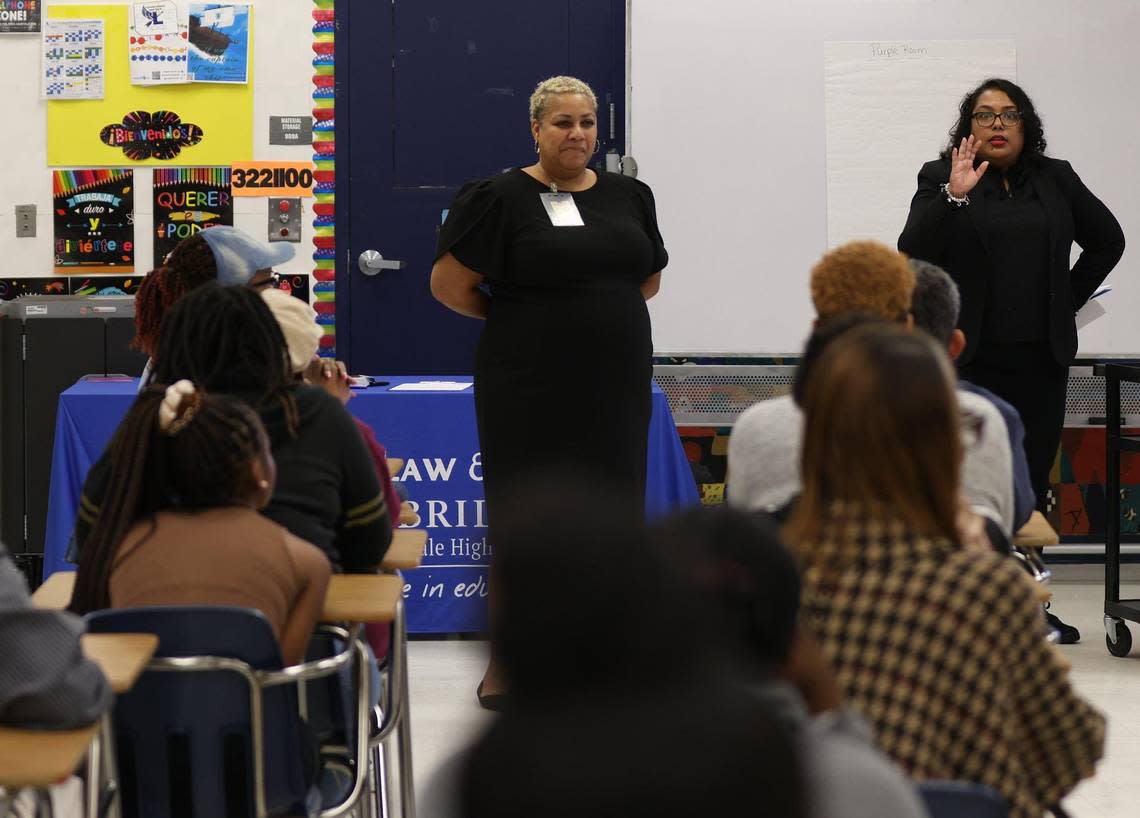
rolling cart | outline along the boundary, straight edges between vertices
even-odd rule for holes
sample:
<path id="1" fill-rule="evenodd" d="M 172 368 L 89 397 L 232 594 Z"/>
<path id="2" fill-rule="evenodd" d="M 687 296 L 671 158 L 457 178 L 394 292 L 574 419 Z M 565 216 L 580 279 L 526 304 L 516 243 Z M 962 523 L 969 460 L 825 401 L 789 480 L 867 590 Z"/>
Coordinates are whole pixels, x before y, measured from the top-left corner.
<path id="1" fill-rule="evenodd" d="M 1105 364 L 1094 367 L 1094 374 L 1105 376 L 1106 444 L 1106 486 L 1105 555 L 1105 592 L 1104 615 L 1107 649 L 1115 657 L 1126 657 L 1132 648 L 1132 636 L 1126 622 L 1140 622 L 1140 600 L 1120 600 L 1120 504 L 1120 452 L 1140 452 L 1140 435 L 1125 435 L 1122 431 L 1121 404 L 1121 382 L 1140 383 L 1140 367 L 1120 364 Z"/>

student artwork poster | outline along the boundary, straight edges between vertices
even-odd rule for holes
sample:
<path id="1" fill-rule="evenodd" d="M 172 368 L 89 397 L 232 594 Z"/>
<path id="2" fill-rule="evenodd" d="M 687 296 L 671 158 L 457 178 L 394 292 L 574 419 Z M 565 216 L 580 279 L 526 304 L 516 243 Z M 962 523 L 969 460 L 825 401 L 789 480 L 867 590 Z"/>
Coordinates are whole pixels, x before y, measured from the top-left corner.
<path id="1" fill-rule="evenodd" d="M 192 82 L 247 84 L 249 68 L 250 18 L 251 10 L 249 4 L 191 3 L 189 7 L 189 56 L 187 74 Z"/>
<path id="2" fill-rule="evenodd" d="M 154 173 L 153 192 L 153 203 L 155 238 L 154 243 L 154 267 L 160 267 L 167 256 L 179 242 L 206 229 L 221 225 L 233 225 L 233 205 L 230 182 L 231 172 L 229 168 L 182 168 L 156 169 Z"/>
<path id="3" fill-rule="evenodd" d="M 58 274 L 81 274 L 91 272 L 134 272 L 133 170 L 94 170 L 66 170 L 53 172 L 54 271 Z"/>

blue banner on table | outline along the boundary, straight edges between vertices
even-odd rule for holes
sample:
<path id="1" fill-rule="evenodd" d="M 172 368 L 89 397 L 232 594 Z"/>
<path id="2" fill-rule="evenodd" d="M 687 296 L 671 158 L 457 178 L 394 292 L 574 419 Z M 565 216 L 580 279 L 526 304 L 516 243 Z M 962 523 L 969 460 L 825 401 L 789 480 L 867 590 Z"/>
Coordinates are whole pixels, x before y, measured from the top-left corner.
<path id="1" fill-rule="evenodd" d="M 471 388 L 451 392 L 393 391 L 388 387 L 420 380 L 412 377 L 379 377 L 389 385 L 358 391 L 347 407 L 354 415 L 371 425 L 391 456 L 404 459 L 405 465 L 398 476 L 420 518 L 415 526 L 429 532 L 422 568 L 405 572 L 409 632 L 471 632 L 486 629 L 487 571 L 491 555 L 488 545 L 481 465 Z M 83 482 L 91 465 L 97 460 L 134 399 L 138 381 L 82 381 L 61 394 L 53 455 L 43 575 L 75 568 L 64 559 Z M 648 450 L 646 508 L 651 517 L 698 502 L 696 486 L 662 391 L 654 386 Z"/>

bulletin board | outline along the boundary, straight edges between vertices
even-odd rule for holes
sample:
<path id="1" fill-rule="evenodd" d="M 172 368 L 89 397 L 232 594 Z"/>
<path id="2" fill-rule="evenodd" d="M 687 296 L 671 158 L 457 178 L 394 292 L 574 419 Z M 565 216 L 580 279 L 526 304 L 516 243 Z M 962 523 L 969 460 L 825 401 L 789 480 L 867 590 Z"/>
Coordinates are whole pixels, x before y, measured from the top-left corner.
<path id="1" fill-rule="evenodd" d="M 97 4 L 48 7 L 49 19 L 104 19 L 105 28 L 106 62 L 103 100 L 48 101 L 48 165 L 55 166 L 107 167 L 112 166 L 193 166 L 222 165 L 253 159 L 253 83 L 235 84 L 190 83 L 183 85 L 147 86 L 131 85 L 128 49 L 128 5 Z M 177 128 L 201 138 L 193 144 L 166 146 L 160 155 L 140 156 L 137 152 L 106 144 L 101 138 L 103 128 L 117 125 L 127 128 L 157 127 L 167 131 Z"/>

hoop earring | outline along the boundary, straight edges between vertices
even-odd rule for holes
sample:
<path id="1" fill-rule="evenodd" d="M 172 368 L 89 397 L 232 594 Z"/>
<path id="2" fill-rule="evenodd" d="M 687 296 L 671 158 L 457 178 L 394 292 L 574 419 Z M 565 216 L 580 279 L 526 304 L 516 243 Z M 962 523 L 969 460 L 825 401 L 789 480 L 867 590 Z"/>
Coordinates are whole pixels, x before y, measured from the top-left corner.
<path id="1" fill-rule="evenodd" d="M 535 146 L 535 150 L 536 154 L 540 155 L 541 153 L 540 145 L 538 141 L 536 140 L 534 144 Z"/>
<path id="2" fill-rule="evenodd" d="M 596 140 L 595 143 L 595 148 L 593 152 L 593 155 L 597 155 L 599 153 L 600 149 L 600 140 Z"/>

